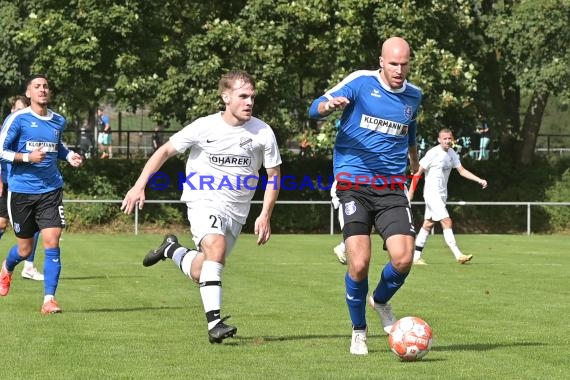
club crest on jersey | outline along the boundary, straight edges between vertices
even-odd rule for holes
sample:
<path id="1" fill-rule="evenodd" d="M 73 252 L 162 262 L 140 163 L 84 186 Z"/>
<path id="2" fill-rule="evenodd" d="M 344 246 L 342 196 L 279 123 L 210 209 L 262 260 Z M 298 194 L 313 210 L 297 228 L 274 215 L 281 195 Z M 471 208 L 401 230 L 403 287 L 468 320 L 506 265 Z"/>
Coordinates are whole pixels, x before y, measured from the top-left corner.
<path id="1" fill-rule="evenodd" d="M 413 115 L 412 107 L 408 105 L 407 104 L 404 108 L 404 115 L 407 120 L 411 119 Z"/>
<path id="2" fill-rule="evenodd" d="M 356 211 L 356 206 L 354 201 L 347 202 L 349 203 L 344 204 L 344 211 L 347 216 L 354 214 Z"/>
<path id="3" fill-rule="evenodd" d="M 250 138 L 242 137 L 240 140 L 240 147 L 246 150 L 251 150 L 252 148 L 252 141 L 254 141 Z"/>

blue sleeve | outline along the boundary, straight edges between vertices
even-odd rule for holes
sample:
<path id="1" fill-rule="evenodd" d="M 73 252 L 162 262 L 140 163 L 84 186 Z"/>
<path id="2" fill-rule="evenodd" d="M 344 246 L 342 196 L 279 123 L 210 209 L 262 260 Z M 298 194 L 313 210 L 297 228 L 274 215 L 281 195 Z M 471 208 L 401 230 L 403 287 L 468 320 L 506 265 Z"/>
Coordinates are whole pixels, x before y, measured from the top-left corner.
<path id="1" fill-rule="evenodd" d="M 110 119 L 108 115 L 104 115 L 101 117 L 101 121 L 102 120 L 104 124 L 110 124 Z"/>
<path id="2" fill-rule="evenodd" d="M 415 146 L 417 143 L 416 135 L 417 129 L 417 122 L 414 120 L 410 125 L 408 129 L 408 146 Z"/>
<path id="3" fill-rule="evenodd" d="M 69 154 L 70 150 L 63 144 L 61 140 L 60 139 L 58 146 L 58 156 L 57 154 L 58 159 L 63 160 L 67 160 L 67 155 Z"/>
<path id="4" fill-rule="evenodd" d="M 313 101 L 309 109 L 309 118 L 314 119 L 324 119 L 325 117 L 321 115 L 318 111 L 318 106 L 321 102 L 328 101 L 328 98 L 323 95 Z"/>
<path id="5" fill-rule="evenodd" d="M 9 162 L 13 162 L 15 152 L 12 150 L 14 142 L 19 135 L 20 127 L 13 117 L 8 118 L 2 127 L 2 132 L 0 135 L 1 144 L 0 151 L 0 157 L 5 161 Z"/>

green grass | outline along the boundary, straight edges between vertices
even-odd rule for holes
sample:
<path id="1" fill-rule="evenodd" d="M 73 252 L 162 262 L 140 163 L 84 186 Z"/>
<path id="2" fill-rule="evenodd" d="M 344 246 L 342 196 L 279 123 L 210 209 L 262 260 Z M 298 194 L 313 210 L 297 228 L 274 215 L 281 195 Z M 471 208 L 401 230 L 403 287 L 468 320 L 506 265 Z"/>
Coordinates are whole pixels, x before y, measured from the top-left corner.
<path id="1" fill-rule="evenodd" d="M 569 280 L 568 236 L 462 235 L 456 238 L 464 251 L 476 255 L 469 265 L 457 265 L 440 235 L 432 236 L 425 250 L 425 259 L 431 265 L 414 268 L 405 285 L 391 301 L 397 316 L 416 315 L 428 320 L 434 331 L 433 349 L 422 362 L 400 363 L 389 350 L 376 316 L 368 311 L 370 355 L 363 357 L 349 355 L 350 323 L 344 299 L 344 266 L 339 265 L 332 251 L 340 236 L 316 235 L 275 235 L 266 247 L 256 247 L 253 235 L 242 235 L 228 262 L 223 278 L 224 292 L 223 315 L 233 315 L 229 322 L 238 326 L 238 335 L 220 345 L 208 344 L 204 315 L 197 287 L 170 262 L 162 262 L 151 268 L 142 268 L 141 261 L 146 251 L 162 240 L 160 235 L 114 235 L 65 233 L 62 243 L 63 268 L 57 297 L 64 311 L 61 315 L 44 316 L 39 313 L 43 292 L 41 283 L 24 280 L 15 275 L 10 294 L 0 300 L 1 336 L 0 377 L 6 379 L 35 379 L 54 378 L 77 379 L 384 379 L 560 379 L 568 377 L 570 346 L 568 328 Z M 386 256 L 380 249 L 380 240 L 375 237 L 370 289 L 374 287 Z M 0 243 L 4 252 L 14 240 L 8 233 Z M 187 235 L 179 238 L 189 245 L 191 238 Z M 42 266 L 43 254 L 40 250 L 38 265 Z"/>

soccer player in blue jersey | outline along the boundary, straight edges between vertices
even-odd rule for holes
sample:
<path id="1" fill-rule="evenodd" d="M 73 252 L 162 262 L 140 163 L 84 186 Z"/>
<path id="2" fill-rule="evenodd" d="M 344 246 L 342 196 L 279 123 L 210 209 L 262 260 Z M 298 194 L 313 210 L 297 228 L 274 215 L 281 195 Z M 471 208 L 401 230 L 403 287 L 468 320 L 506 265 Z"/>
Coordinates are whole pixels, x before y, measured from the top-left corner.
<path id="1" fill-rule="evenodd" d="M 414 246 L 415 230 L 405 188 L 407 161 L 409 157 L 412 173 L 419 168 L 416 145 L 416 117 L 422 98 L 421 90 L 406 80 L 410 65 L 411 52 L 408 43 L 400 37 L 391 37 L 384 42 L 379 60 L 380 70 L 363 70 L 352 73 L 312 103 L 309 112 L 311 118 L 322 119 L 334 111 L 342 109 L 341 124 L 336 138 L 333 155 L 334 175 L 338 181 L 337 192 L 344 218 L 343 234 L 348 254 L 348 271 L 345 276 L 346 300 L 353 328 L 350 352 L 356 355 L 368 354 L 367 338 L 366 303 L 368 291 L 368 276 L 371 257 L 371 232 L 373 226 L 382 238 L 390 259 L 381 272 L 380 280 L 369 299 L 371 305 L 379 315 L 384 331 L 388 333 L 395 321 L 389 301 L 403 284 L 411 268 Z"/>
<path id="2" fill-rule="evenodd" d="M 6 161 L 0 161 L 1 182 L 0 183 L 0 238 L 2 237 L 9 222 L 8 203 L 8 188 L 7 179 L 10 166 Z M 24 262 L 24 266 L 20 275 L 24 278 L 39 281 L 43 281 L 44 277 L 42 273 L 38 271 L 34 264 L 36 245 L 39 232 L 34 235 L 35 240 L 33 246 L 31 254 Z M 11 113 L 25 108 L 29 106 L 29 101 L 24 95 L 18 95 L 11 98 Z"/>
<path id="3" fill-rule="evenodd" d="M 47 78 L 42 75 L 34 75 L 26 83 L 26 95 L 30 100 L 30 107 L 13 113 L 7 118 L 0 134 L 0 159 L 13 163 L 8 178 L 9 189 L 8 200 L 9 213 L 18 244 L 10 250 L 0 269 L 0 296 L 6 296 L 10 289 L 12 274 L 17 264 L 24 260 L 30 255 L 34 241 L 34 234 L 40 230 L 45 251 L 44 274 L 44 301 L 40 311 L 44 314 L 61 313 L 61 309 L 55 299 L 61 267 L 59 242 L 65 222 L 63 206 L 63 179 L 57 165 L 57 159 L 65 159 L 76 168 L 83 162 L 80 155 L 67 149 L 60 139 L 66 123 L 64 117 L 48 109 L 50 90 Z"/>

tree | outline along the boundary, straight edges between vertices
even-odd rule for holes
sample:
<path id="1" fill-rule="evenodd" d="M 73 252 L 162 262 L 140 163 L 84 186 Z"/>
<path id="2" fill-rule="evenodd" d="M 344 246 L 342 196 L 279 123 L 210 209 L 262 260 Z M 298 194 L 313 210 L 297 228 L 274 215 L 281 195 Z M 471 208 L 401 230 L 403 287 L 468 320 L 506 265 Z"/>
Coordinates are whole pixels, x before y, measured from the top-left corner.
<path id="1" fill-rule="evenodd" d="M 3 33 L 0 33 L 0 98 L 1 104 L 4 104 L 4 100 L 11 95 L 23 93 L 22 86 L 25 76 L 25 69 L 28 63 L 26 57 L 19 51 L 15 42 L 15 38 L 22 27 L 24 21 L 25 7 L 25 2 L 20 2 L 17 6 L 11 1 L 0 1 L 0 29 Z M 0 115 L 5 115 L 4 109 L 0 109 Z"/>
<path id="2" fill-rule="evenodd" d="M 513 77 L 517 87 L 521 89 L 521 96 L 529 96 L 529 102 L 525 112 L 520 133 L 515 129 L 515 137 L 522 140 L 519 159 L 522 164 L 530 164 L 533 158 L 538 134 L 548 100 L 551 95 L 557 95 L 563 102 L 570 102 L 570 54 L 570 0 L 546 0 L 539 2 L 528 0 L 522 0 L 511 3 L 507 2 L 497 13 L 490 24 L 489 34 L 496 42 L 496 50 L 497 60 L 503 68 L 503 78 Z"/>

